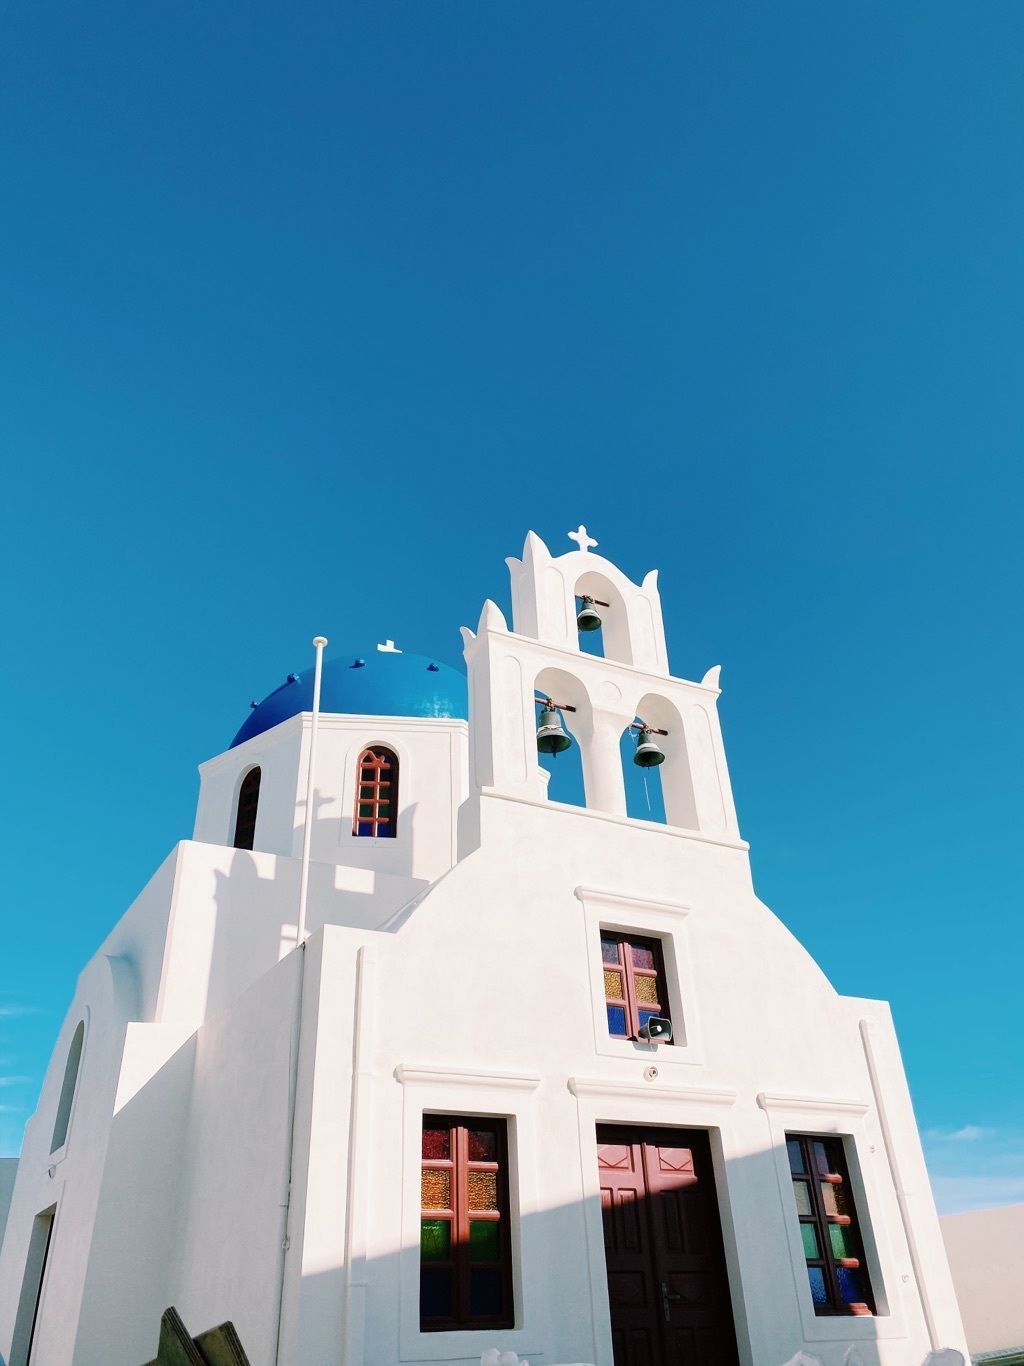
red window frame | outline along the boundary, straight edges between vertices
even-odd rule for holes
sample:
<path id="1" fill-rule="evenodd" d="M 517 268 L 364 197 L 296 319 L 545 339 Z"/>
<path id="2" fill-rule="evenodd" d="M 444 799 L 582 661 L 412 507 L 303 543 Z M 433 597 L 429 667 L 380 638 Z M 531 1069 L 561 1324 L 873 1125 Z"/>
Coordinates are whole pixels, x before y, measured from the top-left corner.
<path id="1" fill-rule="evenodd" d="M 662 945 L 657 939 L 619 933 L 601 928 L 602 963 L 609 1033 L 611 1037 L 637 1040 L 640 1028 L 653 1016 L 668 1017 L 668 999 Z"/>
<path id="2" fill-rule="evenodd" d="M 787 1150 L 814 1311 L 819 1316 L 873 1316 L 875 1310 L 842 1137 L 801 1134 L 786 1134 Z"/>
<path id="3" fill-rule="evenodd" d="M 398 757 L 384 745 L 366 746 L 357 759 L 357 777 L 353 817 L 352 834 L 359 837 L 392 838 L 396 835 L 399 770 Z"/>
<path id="4" fill-rule="evenodd" d="M 456 1330 L 510 1328 L 514 1326 L 509 1205 L 507 1124 L 504 1119 L 424 1114 L 421 1167 L 420 1329 L 425 1332 Z M 473 1208 L 473 1204 L 490 1204 L 492 1209 Z"/>

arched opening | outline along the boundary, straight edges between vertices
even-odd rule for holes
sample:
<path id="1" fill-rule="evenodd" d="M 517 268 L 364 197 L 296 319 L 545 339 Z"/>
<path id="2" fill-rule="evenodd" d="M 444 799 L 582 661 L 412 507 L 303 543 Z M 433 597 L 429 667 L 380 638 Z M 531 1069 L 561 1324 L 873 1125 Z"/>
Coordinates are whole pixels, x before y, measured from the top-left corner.
<path id="1" fill-rule="evenodd" d="M 245 775 L 240 786 L 237 803 L 233 847 L 246 850 L 253 850 L 261 780 L 261 769 L 257 766 L 249 770 Z"/>
<path id="2" fill-rule="evenodd" d="M 623 744 L 624 773 L 628 794 L 631 782 L 636 783 L 629 770 L 647 774 L 647 793 L 652 797 L 651 815 L 629 809 L 630 816 L 636 814 L 639 819 L 661 820 L 669 825 L 691 829 L 698 829 L 696 806 L 690 760 L 682 718 L 675 706 L 665 698 L 654 693 L 642 697 L 636 708 L 636 719 L 668 733 L 652 737 L 665 756 L 664 762 L 655 768 L 639 769 L 634 765 L 635 740 L 630 741 L 631 747 L 628 758 Z M 655 784 L 660 794 L 661 815 L 653 814 L 658 809 L 654 799 Z M 651 773 L 658 775 L 652 782 Z"/>
<path id="3" fill-rule="evenodd" d="M 579 807 L 587 807 L 581 741 L 589 727 L 589 704 L 585 691 L 577 679 L 557 669 L 545 669 L 537 677 L 534 684 L 535 708 L 535 721 L 539 721 L 543 703 L 539 700 L 549 698 L 559 706 L 558 715 L 562 727 L 571 740 L 571 745 L 557 754 L 538 752 L 538 763 L 547 776 L 547 796 L 549 800 Z"/>
<path id="4" fill-rule="evenodd" d="M 578 622 L 580 610 L 587 598 L 592 601 L 594 610 L 601 620 L 601 625 L 595 630 L 579 632 L 579 644 L 582 652 L 626 663 L 633 662 L 626 605 L 618 590 L 609 579 L 599 573 L 589 571 L 581 576 L 574 589 L 576 597 L 574 606 Z"/>
<path id="5" fill-rule="evenodd" d="M 642 767 L 635 763 L 639 733 L 636 728 L 628 727 L 622 733 L 620 744 L 626 802 L 626 813 L 630 818 L 661 823 L 666 823 L 666 817 L 661 775 L 664 765 Z M 655 735 L 654 740 L 661 748 L 663 737 Z"/>
<path id="6" fill-rule="evenodd" d="M 399 762 L 396 754 L 385 746 L 373 745 L 363 749 L 357 760 L 357 777 L 352 832 L 355 837 L 394 838 L 397 831 L 399 784 Z"/>
<path id="7" fill-rule="evenodd" d="M 51 1153 L 56 1152 L 65 1145 L 76 1091 L 84 1042 L 85 1024 L 84 1020 L 79 1022 L 72 1039 L 68 1054 L 58 1105 L 50 1149 Z"/>

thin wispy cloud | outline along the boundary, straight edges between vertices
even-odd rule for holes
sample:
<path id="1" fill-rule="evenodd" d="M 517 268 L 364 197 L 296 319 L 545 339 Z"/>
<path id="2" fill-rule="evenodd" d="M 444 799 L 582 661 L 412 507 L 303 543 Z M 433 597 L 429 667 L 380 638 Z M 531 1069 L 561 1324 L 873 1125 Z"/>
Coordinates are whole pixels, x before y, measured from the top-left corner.
<path id="1" fill-rule="evenodd" d="M 939 1142 L 953 1142 L 958 1143 L 973 1142 L 994 1136 L 996 1131 L 990 1128 L 969 1124 L 954 1130 L 931 1129 L 924 1132 L 924 1137 L 928 1140 Z"/>
<path id="2" fill-rule="evenodd" d="M 0 1018 L 15 1018 L 35 1014 L 36 1010 L 34 1007 L 21 1004 L 0 1004 Z"/>
<path id="3" fill-rule="evenodd" d="M 29 1083 L 34 1079 L 28 1076 L 10 1075 L 0 1075 L 0 1088 L 22 1085 Z"/>
<path id="4" fill-rule="evenodd" d="M 930 1178 L 939 1214 L 961 1213 L 1011 1204 L 1024 1203 L 1024 1175 L 999 1175 L 987 1176 L 969 1175 L 947 1176 L 938 1175 Z"/>

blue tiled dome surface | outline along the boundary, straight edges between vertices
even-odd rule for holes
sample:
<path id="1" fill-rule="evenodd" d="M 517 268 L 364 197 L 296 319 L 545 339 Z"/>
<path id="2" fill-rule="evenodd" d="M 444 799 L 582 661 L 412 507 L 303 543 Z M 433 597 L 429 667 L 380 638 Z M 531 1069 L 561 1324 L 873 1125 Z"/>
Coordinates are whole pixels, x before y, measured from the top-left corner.
<path id="1" fill-rule="evenodd" d="M 321 713 L 362 714 L 411 717 L 468 718 L 467 680 L 461 672 L 428 657 L 401 652 L 384 652 L 373 649 L 357 655 L 347 655 L 324 661 L 321 694 Z M 312 709 L 314 668 L 310 668 L 275 689 L 255 707 L 232 741 L 232 748 L 295 715 Z"/>

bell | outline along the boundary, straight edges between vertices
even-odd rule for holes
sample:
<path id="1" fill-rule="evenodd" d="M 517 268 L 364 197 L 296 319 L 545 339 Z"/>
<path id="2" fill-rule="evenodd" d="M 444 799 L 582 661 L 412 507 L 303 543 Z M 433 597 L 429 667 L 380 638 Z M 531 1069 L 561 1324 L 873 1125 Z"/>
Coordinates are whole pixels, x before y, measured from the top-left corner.
<path id="1" fill-rule="evenodd" d="M 555 709 L 544 707 L 540 714 L 537 732 L 537 748 L 540 753 L 558 754 L 572 746 L 572 739 L 563 729 L 558 711 Z"/>
<path id="2" fill-rule="evenodd" d="M 588 596 L 582 596 L 582 605 L 577 616 L 577 627 L 580 632 L 590 632 L 598 629 L 602 626 L 602 621 L 593 604 L 593 599 Z"/>
<path id="3" fill-rule="evenodd" d="M 637 746 L 633 759 L 635 764 L 643 768 L 657 766 L 664 762 L 665 756 L 654 739 L 651 731 L 645 727 L 640 730 L 637 739 Z"/>

